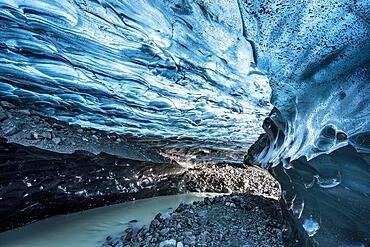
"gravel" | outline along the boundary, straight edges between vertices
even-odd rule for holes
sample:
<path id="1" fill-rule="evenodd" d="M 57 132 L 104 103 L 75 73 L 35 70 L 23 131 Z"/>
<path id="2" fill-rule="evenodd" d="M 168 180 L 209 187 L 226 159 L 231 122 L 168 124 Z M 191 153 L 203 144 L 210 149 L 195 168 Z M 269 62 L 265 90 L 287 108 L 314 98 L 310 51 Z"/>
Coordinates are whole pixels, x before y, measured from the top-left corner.
<path id="1" fill-rule="evenodd" d="M 280 208 L 277 201 L 244 193 L 237 193 L 229 195 L 210 198 L 205 198 L 205 200 L 191 204 L 181 204 L 176 210 L 171 213 L 163 214 L 159 213 L 153 220 L 150 225 L 139 228 L 129 227 L 117 237 L 108 236 L 102 247 L 112 246 L 117 247 L 161 246 L 165 247 L 174 246 L 245 246 L 268 246 L 272 247 L 279 246 L 283 246 L 282 232 L 284 228 L 281 215 Z"/>
<path id="2" fill-rule="evenodd" d="M 220 193 L 243 192 L 247 192 L 254 195 L 260 195 L 277 199 L 280 195 L 280 186 L 276 180 L 266 171 L 255 167 L 239 165 L 221 164 L 202 164 L 188 170 L 184 176 L 184 182 L 185 180 L 187 190 L 193 192 L 211 192 Z"/>
<path id="3" fill-rule="evenodd" d="M 159 213 L 152 221 L 149 226 L 138 227 L 133 223 L 121 233 L 109 236 L 101 247 L 124 247 L 155 246 L 165 247 L 216 246 L 267 246 L 271 247 L 284 246 L 282 236 L 285 228 L 283 224 L 280 206 L 277 199 L 280 195 L 280 186 L 266 171 L 252 167 L 244 167 L 231 164 L 209 164 L 203 163 L 193 168 L 189 169 L 182 174 L 185 191 L 198 192 L 211 192 L 222 193 L 226 192 L 232 194 L 219 196 L 212 198 L 206 198 L 202 201 L 191 204 L 181 204 L 174 212 L 163 214 Z"/>

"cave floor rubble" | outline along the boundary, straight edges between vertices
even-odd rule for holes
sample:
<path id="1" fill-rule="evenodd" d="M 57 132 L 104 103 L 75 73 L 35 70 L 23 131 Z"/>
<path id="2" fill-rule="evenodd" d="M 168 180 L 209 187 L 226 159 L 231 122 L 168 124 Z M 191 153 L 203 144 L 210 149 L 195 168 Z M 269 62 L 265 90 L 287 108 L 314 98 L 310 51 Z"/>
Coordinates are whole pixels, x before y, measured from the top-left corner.
<path id="1" fill-rule="evenodd" d="M 202 201 L 193 202 L 192 204 L 181 204 L 177 209 L 170 213 L 161 214 L 157 214 L 150 224 L 145 226 L 136 228 L 134 223 L 119 234 L 114 236 L 108 236 L 102 247 L 107 247 L 111 246 L 118 247 L 158 246 L 163 247 L 200 246 L 272 246 L 277 247 L 284 246 L 282 237 L 284 228 L 279 206 L 277 201 L 244 193 L 236 193 L 228 195 L 206 198 Z"/>
<path id="2" fill-rule="evenodd" d="M 269 246 L 278 247 L 283 246 L 283 232 L 285 228 L 282 218 L 281 211 L 278 200 L 280 193 L 279 185 L 266 171 L 251 167 L 240 167 L 228 164 L 208 164 L 204 163 L 187 170 L 183 175 L 183 180 L 187 191 L 197 192 L 216 193 L 217 197 L 207 197 L 203 200 L 190 203 L 182 203 L 178 208 L 171 212 L 157 214 L 150 224 L 139 227 L 135 225 L 135 221 L 131 222 L 123 231 L 118 234 L 108 236 L 102 247 L 130 247 L 153 246 L 167 247 L 200 246 Z"/>

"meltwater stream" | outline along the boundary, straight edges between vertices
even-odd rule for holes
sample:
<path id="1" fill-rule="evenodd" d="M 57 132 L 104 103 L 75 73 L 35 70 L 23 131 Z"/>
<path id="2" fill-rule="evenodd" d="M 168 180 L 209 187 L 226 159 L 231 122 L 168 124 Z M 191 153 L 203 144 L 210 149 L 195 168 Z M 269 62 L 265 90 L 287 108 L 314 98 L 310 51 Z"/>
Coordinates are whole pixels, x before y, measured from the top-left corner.
<path id="1" fill-rule="evenodd" d="M 13 247 L 62 247 L 69 246 L 88 247 L 101 246 L 107 236 L 124 231 L 127 227 L 131 226 L 139 227 L 143 225 L 148 225 L 159 212 L 164 213 L 176 209 L 180 203 L 189 203 L 203 199 L 206 196 L 212 196 L 211 194 L 192 193 L 180 195 L 165 196 L 124 203 L 95 209 L 73 214 L 52 217 L 17 229 L 0 234 L 0 246 Z"/>

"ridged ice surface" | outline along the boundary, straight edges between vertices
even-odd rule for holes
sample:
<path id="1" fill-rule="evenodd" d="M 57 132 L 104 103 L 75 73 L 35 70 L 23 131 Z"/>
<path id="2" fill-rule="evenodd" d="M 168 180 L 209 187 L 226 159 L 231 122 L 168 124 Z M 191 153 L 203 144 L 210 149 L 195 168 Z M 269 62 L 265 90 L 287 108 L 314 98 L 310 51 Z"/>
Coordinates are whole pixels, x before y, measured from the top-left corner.
<path id="1" fill-rule="evenodd" d="M 305 233 L 323 246 L 366 246 L 370 241 L 367 225 L 369 193 L 370 113 L 370 1 L 329 0 L 293 1 L 273 0 L 246 1 L 238 0 L 210 1 L 204 0 L 62 0 L 58 1 L 42 0 L 25 1 L 17 0 L 0 0 L 0 99 L 35 110 L 68 122 L 144 138 L 175 140 L 179 146 L 186 144 L 199 148 L 208 147 L 233 150 L 246 148 L 261 134 L 260 127 L 272 108 L 269 102 L 275 107 L 263 125 L 267 135 L 260 138 L 249 154 L 248 160 L 272 168 L 276 177 L 283 186 L 283 199 L 290 214 Z"/>
<path id="2" fill-rule="evenodd" d="M 141 137 L 191 140 L 194 147 L 227 148 L 227 145 L 244 149 L 258 137 L 262 121 L 271 109 L 269 103 L 270 89 L 267 78 L 253 67 L 254 61 L 252 47 L 243 36 L 243 25 L 237 1 L 229 0 L 217 4 L 211 1 L 111 0 L 62 0 L 58 1 L 42 0 L 27 1 L 17 0 L 0 0 L 0 99 L 23 105 L 64 121 L 90 127 Z"/>
<path id="3" fill-rule="evenodd" d="M 247 33 L 246 37 L 254 42 L 256 49 L 256 65 L 269 75 L 272 92 L 271 102 L 280 112 L 278 117 L 271 117 L 277 120 L 280 133 L 273 133 L 275 137 L 283 133 L 284 137 L 273 140 L 270 152 L 264 157 L 260 157 L 263 163 L 272 162 L 276 164 L 285 159 L 293 160 L 305 155 L 309 160 L 322 153 L 328 153 L 353 141 L 347 141 L 357 134 L 370 131 L 370 73 L 369 69 L 370 61 L 370 1 L 329 0 L 309 1 L 247 1 L 242 9 Z M 358 149 L 370 151 L 368 146 L 358 145 Z"/>
<path id="4" fill-rule="evenodd" d="M 257 53 L 256 60 L 257 66 L 269 75 L 272 92 L 271 103 L 276 107 L 264 123 L 265 134 L 251 149 L 245 161 L 258 163 L 265 167 L 269 167 L 281 184 L 283 192 L 282 198 L 288 213 L 295 223 L 311 238 L 312 243 L 290 243 L 299 246 L 311 246 L 315 243 L 321 246 L 369 246 L 370 242 L 369 224 L 370 220 L 368 212 L 370 193 L 370 167 L 369 163 L 370 141 L 370 1 L 323 0 L 313 1 L 246 1 L 242 10 L 248 39 L 252 40 Z"/>

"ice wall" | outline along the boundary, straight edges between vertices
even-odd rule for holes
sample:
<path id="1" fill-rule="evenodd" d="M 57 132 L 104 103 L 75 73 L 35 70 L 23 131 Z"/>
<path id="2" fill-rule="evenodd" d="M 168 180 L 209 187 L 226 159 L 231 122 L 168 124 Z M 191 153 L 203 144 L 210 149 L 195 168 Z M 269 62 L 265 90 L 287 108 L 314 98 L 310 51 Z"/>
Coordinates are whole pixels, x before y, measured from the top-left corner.
<path id="1" fill-rule="evenodd" d="M 369 69 L 370 53 L 369 1 L 341 1 L 321 0 L 319 1 L 247 1 L 242 9 L 247 39 L 252 40 L 257 54 L 256 58 L 257 66 L 268 74 L 273 91 L 271 101 L 280 112 L 277 117 L 272 116 L 280 131 L 285 136 L 271 141 L 273 151 L 263 157 L 257 158 L 264 163 L 271 162 L 276 164 L 285 159 L 297 159 L 301 156 L 305 156 L 310 159 L 322 153 L 328 153 L 348 143 L 348 138 L 370 130 L 369 106 L 370 98 L 369 94 L 370 90 Z M 278 132 L 274 133 L 275 137 L 279 136 Z"/>
<path id="2" fill-rule="evenodd" d="M 370 165 L 369 161 L 370 145 L 370 82 L 369 75 L 370 55 L 369 1 L 245 1 L 242 9 L 246 38 L 251 40 L 255 49 L 257 66 L 269 76 L 272 93 L 271 102 L 275 107 L 263 125 L 266 132 L 250 149 L 245 159 L 245 163 L 257 163 L 271 171 L 281 184 L 283 189 L 282 204 L 286 211 L 286 218 L 295 226 L 287 232 L 292 246 L 368 246 L 370 242 L 368 213 L 370 193 Z M 293 241 L 297 235 L 301 235 L 299 243 Z"/>

